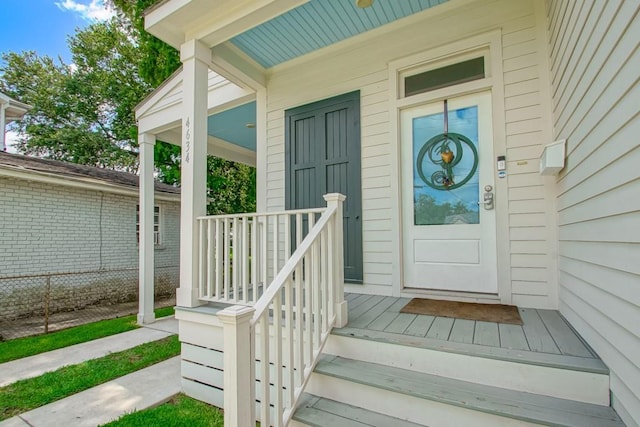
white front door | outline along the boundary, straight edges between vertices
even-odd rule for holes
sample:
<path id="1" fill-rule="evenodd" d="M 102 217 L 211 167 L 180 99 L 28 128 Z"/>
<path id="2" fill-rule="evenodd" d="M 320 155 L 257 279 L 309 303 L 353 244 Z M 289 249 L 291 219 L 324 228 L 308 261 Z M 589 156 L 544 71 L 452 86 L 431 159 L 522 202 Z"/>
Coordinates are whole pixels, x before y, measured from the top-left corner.
<path id="1" fill-rule="evenodd" d="M 401 146 L 404 288 L 413 288 L 497 294 L 496 231 L 495 204 L 482 204 L 493 196 L 494 179 L 493 164 L 494 160 L 491 103 L 491 92 L 455 97 L 448 100 L 447 129 L 445 130 L 444 102 L 436 102 L 412 107 L 401 112 Z"/>

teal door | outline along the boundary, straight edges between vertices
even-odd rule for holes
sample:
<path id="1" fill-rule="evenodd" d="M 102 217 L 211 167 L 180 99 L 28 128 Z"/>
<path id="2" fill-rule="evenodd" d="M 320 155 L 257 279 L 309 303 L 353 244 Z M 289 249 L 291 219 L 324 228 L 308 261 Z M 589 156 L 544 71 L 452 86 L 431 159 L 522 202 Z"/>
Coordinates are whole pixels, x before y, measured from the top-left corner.
<path id="1" fill-rule="evenodd" d="M 363 283 L 362 264 L 361 178 L 360 155 L 360 92 L 354 92 L 344 95 L 288 110 L 285 114 L 285 189 L 286 209 L 300 209 L 322 207 L 327 205 L 323 198 L 324 194 L 337 192 L 347 195 L 344 207 L 344 269 L 345 281 L 353 283 Z"/>

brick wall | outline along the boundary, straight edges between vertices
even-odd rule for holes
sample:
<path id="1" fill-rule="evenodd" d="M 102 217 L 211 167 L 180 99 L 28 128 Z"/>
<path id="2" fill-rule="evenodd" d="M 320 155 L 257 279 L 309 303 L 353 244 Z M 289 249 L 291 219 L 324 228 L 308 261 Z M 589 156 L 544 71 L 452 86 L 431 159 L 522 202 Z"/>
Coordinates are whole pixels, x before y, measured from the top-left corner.
<path id="1" fill-rule="evenodd" d="M 138 291 L 138 248 L 136 232 L 136 215 L 137 197 L 35 182 L 0 176 L 0 320 L 12 319 L 42 314 L 46 302 L 49 312 L 77 310 L 94 305 L 107 305 L 136 300 Z M 175 294 L 175 289 L 179 284 L 179 202 L 156 201 L 161 210 L 161 244 L 155 250 L 155 294 L 159 297 Z M 8 279 L 13 276 L 28 276 L 21 279 Z M 78 272 L 82 274 L 59 274 Z"/>
<path id="2" fill-rule="evenodd" d="M 134 268 L 138 266 L 138 248 L 136 234 L 136 213 L 137 197 L 128 196 L 21 180 L 12 178 L 0 177 L 0 277 L 99 270 L 105 269 Z M 155 267 L 179 265 L 179 202 L 158 201 L 161 211 L 162 245 L 156 249 Z"/>

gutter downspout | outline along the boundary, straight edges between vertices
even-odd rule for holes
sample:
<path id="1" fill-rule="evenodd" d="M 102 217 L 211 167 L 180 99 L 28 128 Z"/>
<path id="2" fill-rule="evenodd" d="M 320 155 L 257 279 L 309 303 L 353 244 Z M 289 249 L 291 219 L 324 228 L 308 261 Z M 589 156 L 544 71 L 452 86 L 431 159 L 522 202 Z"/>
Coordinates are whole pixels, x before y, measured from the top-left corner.
<path id="1" fill-rule="evenodd" d="M 5 142 L 6 136 L 6 127 L 5 118 L 6 120 L 5 110 L 7 107 L 7 103 L 6 103 L 2 100 L 0 100 L 0 126 L 1 130 L 0 135 L 0 151 L 5 152 L 6 150 L 6 146 Z"/>

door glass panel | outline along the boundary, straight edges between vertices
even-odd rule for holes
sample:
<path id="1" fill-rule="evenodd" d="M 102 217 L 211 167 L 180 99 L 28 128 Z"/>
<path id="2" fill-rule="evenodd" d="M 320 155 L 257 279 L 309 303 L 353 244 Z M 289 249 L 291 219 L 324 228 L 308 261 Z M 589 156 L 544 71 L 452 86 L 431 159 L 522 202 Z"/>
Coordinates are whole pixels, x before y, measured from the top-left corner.
<path id="1" fill-rule="evenodd" d="M 444 112 L 414 118 L 412 123 L 413 147 L 414 225 L 440 225 L 479 224 L 479 198 L 478 145 L 478 106 L 472 106 L 454 110 L 450 108 L 448 116 L 448 133 L 446 138 L 443 133 L 444 121 Z"/>

